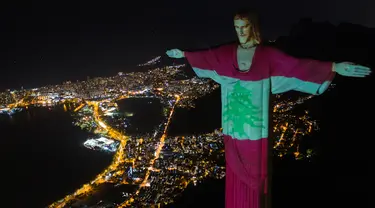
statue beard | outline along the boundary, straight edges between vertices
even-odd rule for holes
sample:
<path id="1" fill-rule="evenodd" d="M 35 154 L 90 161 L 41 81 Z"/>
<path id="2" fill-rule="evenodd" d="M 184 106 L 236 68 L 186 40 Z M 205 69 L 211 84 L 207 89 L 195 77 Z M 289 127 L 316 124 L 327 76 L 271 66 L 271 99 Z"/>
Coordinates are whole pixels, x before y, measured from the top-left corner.
<path id="1" fill-rule="evenodd" d="M 241 36 L 238 37 L 239 43 L 239 44 L 245 48 L 253 46 L 254 43 L 253 42 L 250 36 L 245 37 Z"/>
<path id="2" fill-rule="evenodd" d="M 250 37 L 248 36 L 244 36 L 238 35 L 238 39 L 240 43 L 241 44 L 245 44 L 250 41 Z"/>

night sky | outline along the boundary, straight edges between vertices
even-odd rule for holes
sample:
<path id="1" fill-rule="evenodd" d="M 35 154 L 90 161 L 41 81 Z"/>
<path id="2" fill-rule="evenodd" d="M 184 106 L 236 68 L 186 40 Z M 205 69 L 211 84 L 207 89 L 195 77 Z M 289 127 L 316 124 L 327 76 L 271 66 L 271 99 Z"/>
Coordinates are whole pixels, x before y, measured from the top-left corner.
<path id="1" fill-rule="evenodd" d="M 292 24 L 298 22 L 301 17 L 312 17 L 314 21 L 328 21 L 336 24 L 342 22 L 349 22 L 375 28 L 375 15 L 371 9 L 375 7 L 375 2 L 367 0 L 310 0 L 306 1 L 294 0 L 263 0 L 259 1 L 241 0 L 232 0 L 225 4 L 214 0 L 199 0 L 175 1 L 125 1 L 121 4 L 114 4 L 103 1 L 97 2 L 90 1 L 71 4 L 61 1 L 43 1 L 18 3 L 14 2 L 3 4 L 0 9 L 0 66 L 1 70 L 0 81 L 0 90 L 18 88 L 22 86 L 26 88 L 42 86 L 48 84 L 57 84 L 67 80 L 80 80 L 97 76 L 111 76 L 120 71 L 126 72 L 135 70 L 133 66 L 163 54 L 166 49 L 173 48 L 191 49 L 208 47 L 235 39 L 231 14 L 240 7 L 252 7 L 258 10 L 261 16 L 262 29 L 264 37 L 274 39 L 281 35 L 287 35 Z"/>

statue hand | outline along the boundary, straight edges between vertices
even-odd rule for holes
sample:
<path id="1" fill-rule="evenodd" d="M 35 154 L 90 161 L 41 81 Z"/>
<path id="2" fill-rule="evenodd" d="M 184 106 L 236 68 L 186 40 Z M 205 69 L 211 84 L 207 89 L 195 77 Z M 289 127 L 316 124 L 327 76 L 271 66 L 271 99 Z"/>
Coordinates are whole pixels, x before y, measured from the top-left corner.
<path id="1" fill-rule="evenodd" d="M 184 56 L 184 52 L 178 49 L 172 49 L 167 51 L 166 52 L 166 53 L 169 57 L 174 58 L 183 58 Z"/>
<path id="2" fill-rule="evenodd" d="M 346 62 L 342 62 L 340 63 L 335 63 L 334 66 L 334 71 L 343 76 L 354 77 L 363 77 L 367 76 L 371 73 L 371 69 L 367 67 L 359 65 L 355 65 L 354 63 Z"/>

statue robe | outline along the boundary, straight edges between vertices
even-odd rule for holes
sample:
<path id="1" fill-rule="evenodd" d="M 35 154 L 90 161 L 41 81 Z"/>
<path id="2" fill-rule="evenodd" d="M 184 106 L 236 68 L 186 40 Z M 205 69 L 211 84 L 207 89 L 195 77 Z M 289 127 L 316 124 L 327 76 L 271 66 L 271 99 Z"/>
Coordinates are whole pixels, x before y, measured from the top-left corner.
<path id="1" fill-rule="evenodd" d="M 329 86 L 335 74 L 332 70 L 332 62 L 324 62 L 308 59 L 298 59 L 288 55 L 275 48 L 264 46 L 257 46 L 248 72 L 238 72 L 237 49 L 237 44 L 229 44 L 212 49 L 193 52 L 185 52 L 185 56 L 199 78 L 210 78 L 221 85 L 222 117 L 222 127 L 224 136 L 226 167 L 226 208 L 261 208 L 260 198 L 267 193 L 268 167 L 267 169 L 268 147 L 270 92 L 274 94 L 286 92 L 292 90 L 318 95 L 324 92 Z"/>

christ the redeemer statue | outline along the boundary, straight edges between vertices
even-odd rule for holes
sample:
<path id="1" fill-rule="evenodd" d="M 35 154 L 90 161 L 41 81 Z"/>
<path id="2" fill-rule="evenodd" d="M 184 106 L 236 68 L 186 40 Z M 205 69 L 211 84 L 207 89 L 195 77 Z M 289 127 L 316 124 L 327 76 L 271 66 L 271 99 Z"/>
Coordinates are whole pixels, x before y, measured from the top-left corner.
<path id="1" fill-rule="evenodd" d="M 308 59 L 298 59 L 272 47 L 261 45 L 257 16 L 250 12 L 238 12 L 234 17 L 234 25 L 238 38 L 237 43 L 223 45 L 219 47 L 200 51 L 191 52 L 173 49 L 166 52 L 169 57 L 176 58 L 181 58 L 185 57 L 192 67 L 197 76 L 203 78 L 210 78 L 221 85 L 222 117 L 222 127 L 224 136 L 226 167 L 226 208 L 259 208 L 264 206 L 261 199 L 267 196 L 268 167 L 268 159 L 269 114 L 270 92 L 276 94 L 293 90 L 316 95 L 322 94 L 328 88 L 336 73 L 343 76 L 358 77 L 364 77 L 370 74 L 370 68 L 346 62 L 338 63 L 320 61 Z"/>

